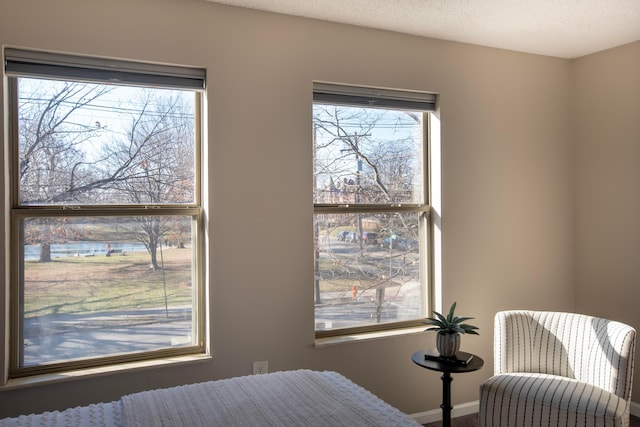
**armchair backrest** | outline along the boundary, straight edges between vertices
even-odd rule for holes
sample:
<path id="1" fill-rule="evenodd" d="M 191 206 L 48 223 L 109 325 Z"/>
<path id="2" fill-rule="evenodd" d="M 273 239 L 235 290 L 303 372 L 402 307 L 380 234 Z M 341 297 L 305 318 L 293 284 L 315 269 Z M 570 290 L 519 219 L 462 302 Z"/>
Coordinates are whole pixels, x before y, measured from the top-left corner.
<path id="1" fill-rule="evenodd" d="M 635 348 L 635 329 L 623 323 L 582 314 L 570 313 L 516 310 L 496 313 L 494 328 L 494 374 L 499 374 L 519 372 L 551 374 L 573 378 L 597 386 L 629 401 L 631 394 L 632 379 Z"/>

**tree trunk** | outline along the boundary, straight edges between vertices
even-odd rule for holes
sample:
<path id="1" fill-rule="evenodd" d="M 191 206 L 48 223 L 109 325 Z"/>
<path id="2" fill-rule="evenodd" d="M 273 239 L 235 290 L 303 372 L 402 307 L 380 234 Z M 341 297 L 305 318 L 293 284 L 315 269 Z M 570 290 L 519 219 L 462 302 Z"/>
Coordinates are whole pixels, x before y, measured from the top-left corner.
<path id="1" fill-rule="evenodd" d="M 39 262 L 41 263 L 50 262 L 52 261 L 51 256 L 51 250 L 50 243 L 46 242 L 48 243 L 43 243 L 39 246 L 41 247 Z"/>
<path id="2" fill-rule="evenodd" d="M 157 244 L 152 243 L 150 246 L 150 251 L 151 261 L 151 268 L 155 271 L 160 269 L 157 259 Z"/>

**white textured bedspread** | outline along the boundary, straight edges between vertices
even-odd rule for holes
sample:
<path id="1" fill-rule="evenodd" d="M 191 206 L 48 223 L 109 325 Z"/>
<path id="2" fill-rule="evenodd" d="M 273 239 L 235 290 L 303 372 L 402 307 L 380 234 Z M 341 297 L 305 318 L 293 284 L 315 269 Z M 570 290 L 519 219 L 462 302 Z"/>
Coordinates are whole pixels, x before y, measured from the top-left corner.
<path id="1" fill-rule="evenodd" d="M 36 414 L 0 419 L 0 427 L 134 427 L 172 426 L 179 427 L 218 426 L 231 427 L 235 426 L 252 427 L 275 426 L 351 426 L 415 427 L 420 425 L 411 418 L 336 372 L 324 371 L 297 370 L 241 377 L 143 392 L 125 396 L 121 400 Z"/>
<path id="2" fill-rule="evenodd" d="M 241 377 L 143 392 L 125 396 L 121 399 L 122 405 L 122 421 L 124 427 L 179 426 L 346 426 L 420 426 L 414 420 L 336 372 L 324 371 L 297 370 Z"/>
<path id="3" fill-rule="evenodd" d="M 121 427 L 121 405 L 120 401 L 112 401 L 112 402 L 93 404 L 85 406 L 70 408 L 63 411 L 50 411 L 37 414 L 24 415 L 17 417 L 0 419 L 0 427 L 105 427 Z"/>

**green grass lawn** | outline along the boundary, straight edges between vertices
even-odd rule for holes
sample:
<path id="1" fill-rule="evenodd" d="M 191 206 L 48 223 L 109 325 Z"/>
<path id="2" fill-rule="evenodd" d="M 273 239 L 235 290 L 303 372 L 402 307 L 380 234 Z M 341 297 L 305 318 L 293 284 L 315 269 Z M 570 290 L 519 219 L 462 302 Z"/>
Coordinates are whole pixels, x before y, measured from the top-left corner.
<path id="1" fill-rule="evenodd" d="M 165 308 L 165 282 L 168 306 L 191 306 L 192 302 L 192 251 L 188 249 L 163 249 L 164 269 L 155 271 L 150 268 L 150 255 L 146 252 L 137 252 L 129 253 L 125 256 L 118 254 L 107 257 L 103 255 L 88 257 L 76 257 L 58 258 L 46 263 L 26 262 L 24 272 L 25 318 L 58 313 L 77 314 L 151 308 Z"/>

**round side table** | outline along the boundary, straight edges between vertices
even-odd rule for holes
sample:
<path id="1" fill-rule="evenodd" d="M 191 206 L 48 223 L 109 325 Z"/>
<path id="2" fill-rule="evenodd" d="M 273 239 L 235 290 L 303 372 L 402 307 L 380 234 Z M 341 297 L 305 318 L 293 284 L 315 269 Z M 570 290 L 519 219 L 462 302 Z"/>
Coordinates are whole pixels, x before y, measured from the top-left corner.
<path id="1" fill-rule="evenodd" d="M 433 350 L 422 350 L 415 352 L 412 356 L 412 361 L 418 365 L 424 368 L 435 371 L 442 372 L 441 379 L 443 383 L 442 393 L 443 397 L 443 401 L 441 405 L 442 413 L 442 423 L 443 427 L 451 427 L 451 389 L 452 373 L 463 373 L 475 371 L 481 369 L 484 363 L 483 359 L 474 354 L 462 352 L 458 352 L 458 360 L 450 360 L 432 357 L 437 352 Z M 462 360 L 467 361 L 466 363 L 460 361 Z"/>

